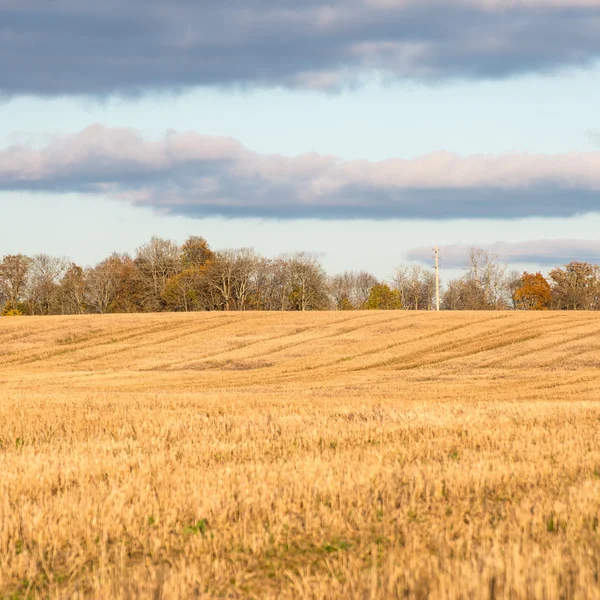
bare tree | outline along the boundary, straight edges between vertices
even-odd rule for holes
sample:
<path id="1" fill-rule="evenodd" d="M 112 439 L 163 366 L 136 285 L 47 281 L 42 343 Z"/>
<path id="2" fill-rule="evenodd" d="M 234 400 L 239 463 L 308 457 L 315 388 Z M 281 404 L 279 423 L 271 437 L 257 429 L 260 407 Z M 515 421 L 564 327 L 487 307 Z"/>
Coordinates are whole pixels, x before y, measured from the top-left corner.
<path id="1" fill-rule="evenodd" d="M 442 310 L 483 310 L 489 308 L 486 303 L 483 291 L 477 282 L 467 277 L 464 277 L 450 281 L 442 295 L 441 306 Z"/>
<path id="2" fill-rule="evenodd" d="M 361 309 L 365 308 L 367 302 L 370 296 L 372 288 L 379 283 L 377 279 L 373 274 L 363 270 L 359 272 L 356 276 L 354 292 L 355 296 L 355 300 L 354 301 L 357 308 Z"/>
<path id="3" fill-rule="evenodd" d="M 498 263 L 498 256 L 479 248 L 472 248 L 469 252 L 467 273 L 461 278 L 450 282 L 445 291 L 442 298 L 442 308 L 452 310 L 494 310 L 507 308 L 510 304 L 510 280 L 506 274 L 508 266 Z"/>
<path id="4" fill-rule="evenodd" d="M 330 277 L 328 287 L 332 305 L 338 310 L 353 310 L 355 307 L 351 299 L 353 294 L 354 286 L 354 274 L 350 271 L 346 271 L 343 273 Z"/>
<path id="5" fill-rule="evenodd" d="M 6 303 L 13 308 L 16 308 L 18 303 L 22 302 L 27 282 L 27 278 L 31 263 L 31 259 L 22 254 L 4 256 L 0 265 L 0 301 Z"/>
<path id="6" fill-rule="evenodd" d="M 114 254 L 86 272 L 86 295 L 90 308 L 95 312 L 102 314 L 108 312 L 111 305 L 117 296 L 119 288 L 120 280 L 119 264 L 120 260 L 118 255 Z"/>
<path id="7" fill-rule="evenodd" d="M 291 276 L 287 259 L 284 255 L 274 259 L 261 259 L 257 265 L 256 286 L 254 302 L 255 307 L 262 310 L 282 311 L 289 310 L 291 306 L 290 297 L 292 292 L 291 281 Z"/>
<path id="8" fill-rule="evenodd" d="M 506 289 L 507 294 L 510 299 L 511 305 L 513 309 L 517 308 L 517 304 L 515 294 L 519 288 L 523 285 L 523 273 L 517 270 L 513 269 L 507 273 L 505 281 Z"/>
<path id="9" fill-rule="evenodd" d="M 509 292 L 507 285 L 507 266 L 503 265 L 498 262 L 498 256 L 480 248 L 472 248 L 469 252 L 469 266 L 467 274 L 467 278 L 476 284 L 482 292 L 485 308 L 490 309 L 506 308 L 508 304 L 507 296 Z"/>
<path id="10" fill-rule="evenodd" d="M 72 263 L 61 280 L 58 290 L 59 301 L 62 314 L 81 314 L 85 313 L 86 294 L 86 281 L 85 274 L 82 268 Z"/>
<path id="11" fill-rule="evenodd" d="M 56 299 L 56 291 L 61 278 L 65 273 L 69 263 L 65 258 L 51 256 L 47 254 L 38 254 L 32 257 L 29 270 L 28 285 L 28 301 L 31 314 L 51 314 L 53 311 L 53 303 Z"/>
<path id="12" fill-rule="evenodd" d="M 291 288 L 290 301 L 292 309 L 301 311 L 312 310 L 322 310 L 328 308 L 327 287 L 327 283 L 325 273 L 321 264 L 314 255 L 308 253 L 300 252 L 290 257 L 287 262 L 290 278 Z"/>
<path id="13" fill-rule="evenodd" d="M 216 253 L 214 260 L 210 264 L 209 277 L 210 284 L 218 296 L 221 309 L 227 311 L 232 309 L 234 304 L 233 294 L 234 288 L 234 281 L 236 268 L 235 263 L 235 250 L 225 250 Z"/>
<path id="14" fill-rule="evenodd" d="M 233 256 L 234 266 L 234 274 L 232 286 L 233 297 L 236 309 L 242 311 L 247 309 L 250 298 L 256 295 L 256 290 L 260 257 L 251 249 L 243 248 L 235 251 Z"/>
<path id="15" fill-rule="evenodd" d="M 339 310 L 363 309 L 368 300 L 372 287 L 378 283 L 377 279 L 371 274 L 365 271 L 358 272 L 352 271 L 346 271 L 343 273 L 329 278 L 329 283 L 328 288 L 332 306 Z"/>
<path id="16" fill-rule="evenodd" d="M 90 311 L 102 314 L 109 312 L 139 312 L 142 308 L 142 299 L 147 290 L 140 291 L 140 283 L 137 268 L 132 258 L 126 254 L 113 253 L 112 255 L 94 267 L 86 270 L 85 274 L 86 288 L 86 305 Z"/>
<path id="17" fill-rule="evenodd" d="M 162 310 L 164 306 L 163 294 L 169 279 L 181 271 L 181 260 L 180 249 L 174 242 L 154 236 L 150 241 L 137 249 L 135 262 L 138 274 L 143 306 L 147 310 Z"/>
<path id="18" fill-rule="evenodd" d="M 434 273 L 420 266 L 413 266 L 411 267 L 399 267 L 395 270 L 393 278 L 393 284 L 399 293 L 403 309 L 424 310 L 431 310 L 435 305 L 436 282 Z"/>

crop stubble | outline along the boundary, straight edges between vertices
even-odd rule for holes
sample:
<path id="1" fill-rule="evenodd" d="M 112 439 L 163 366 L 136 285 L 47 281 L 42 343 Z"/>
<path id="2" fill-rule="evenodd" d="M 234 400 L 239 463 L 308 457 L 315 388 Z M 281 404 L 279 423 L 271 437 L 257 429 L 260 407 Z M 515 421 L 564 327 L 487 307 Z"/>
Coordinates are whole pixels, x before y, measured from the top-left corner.
<path id="1" fill-rule="evenodd" d="M 197 596 L 276 598 L 428 598 L 600 598 L 600 316 L 590 313 L 488 313 L 332 312 L 127 315 L 1 319 L 0 333 L 0 597 L 187 598 Z"/>

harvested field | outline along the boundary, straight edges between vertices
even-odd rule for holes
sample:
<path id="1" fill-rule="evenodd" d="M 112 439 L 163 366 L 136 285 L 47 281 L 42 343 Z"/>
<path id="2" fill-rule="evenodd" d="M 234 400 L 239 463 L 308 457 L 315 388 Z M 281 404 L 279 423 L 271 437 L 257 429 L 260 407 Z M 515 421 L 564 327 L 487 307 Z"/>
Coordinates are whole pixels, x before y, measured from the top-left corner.
<path id="1" fill-rule="evenodd" d="M 0 319 L 0 598 L 194 598 L 600 598 L 600 315 L 592 313 L 427 313 L 377 312 L 160 314 Z"/>

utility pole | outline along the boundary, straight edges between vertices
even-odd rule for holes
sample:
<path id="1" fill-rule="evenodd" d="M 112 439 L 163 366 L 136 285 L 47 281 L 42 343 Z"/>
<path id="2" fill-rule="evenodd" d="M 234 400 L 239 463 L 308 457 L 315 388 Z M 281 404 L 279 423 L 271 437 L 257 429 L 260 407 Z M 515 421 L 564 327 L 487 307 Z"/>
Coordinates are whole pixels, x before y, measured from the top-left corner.
<path id="1" fill-rule="evenodd" d="M 435 266 L 436 288 L 436 311 L 440 311 L 440 290 L 439 267 L 439 248 L 437 245 L 434 249 L 435 257 Z"/>

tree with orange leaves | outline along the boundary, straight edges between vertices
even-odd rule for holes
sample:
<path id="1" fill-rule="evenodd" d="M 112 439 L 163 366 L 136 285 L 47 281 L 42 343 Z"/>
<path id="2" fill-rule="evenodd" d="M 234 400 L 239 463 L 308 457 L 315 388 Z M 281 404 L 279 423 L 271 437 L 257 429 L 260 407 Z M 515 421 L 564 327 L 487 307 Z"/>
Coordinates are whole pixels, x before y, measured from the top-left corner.
<path id="1" fill-rule="evenodd" d="M 550 305 L 552 297 L 552 293 L 550 285 L 543 275 L 539 271 L 535 275 L 524 271 L 521 280 L 521 285 L 515 291 L 513 295 L 513 300 L 516 308 L 523 310 L 547 310 Z"/>

